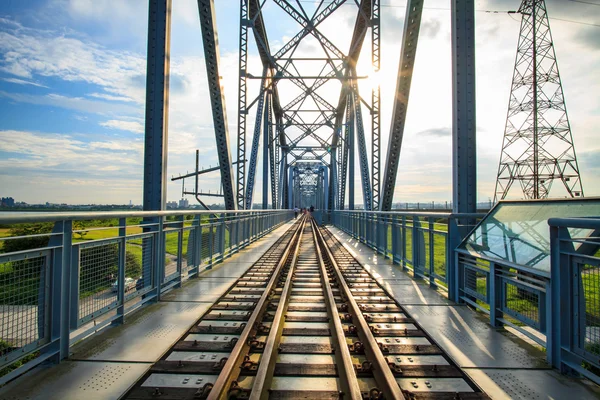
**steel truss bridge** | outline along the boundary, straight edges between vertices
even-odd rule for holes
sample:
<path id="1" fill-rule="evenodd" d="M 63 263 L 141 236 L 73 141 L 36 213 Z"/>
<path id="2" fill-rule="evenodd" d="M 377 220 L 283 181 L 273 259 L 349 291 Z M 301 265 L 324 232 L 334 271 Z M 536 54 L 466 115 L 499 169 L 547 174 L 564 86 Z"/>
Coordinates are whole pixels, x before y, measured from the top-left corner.
<path id="1" fill-rule="evenodd" d="M 219 61 L 218 27 L 216 22 L 214 1 L 200 0 L 198 5 L 209 90 L 225 207 L 230 210 L 252 209 L 258 158 L 262 151 L 262 208 L 277 208 L 317 206 L 322 209 L 354 209 L 355 189 L 354 178 L 355 164 L 359 164 L 362 201 L 365 210 L 384 211 L 391 209 L 398 167 L 424 0 L 409 0 L 407 4 L 391 123 L 388 143 L 382 143 L 381 96 L 377 78 L 381 65 L 381 21 L 379 0 L 352 1 L 348 0 L 316 1 L 310 4 L 288 0 L 240 0 L 239 67 L 236 144 L 231 142 L 221 81 L 222 70 Z M 475 80 L 474 9 L 472 0 L 454 0 L 451 5 L 453 94 L 453 203 L 455 212 L 475 212 L 476 179 L 475 162 Z M 150 19 L 148 44 L 144 203 L 144 210 L 164 210 L 166 169 L 171 9 L 172 1 L 150 1 Z M 284 43 L 275 47 L 270 39 L 264 15 L 266 7 L 275 7 L 291 26 L 297 26 L 297 33 Z M 328 25 L 350 12 L 354 21 L 352 33 L 344 43 L 323 33 Z M 251 73 L 248 60 L 254 51 L 259 55 L 262 71 Z M 370 59 L 370 73 L 362 77 L 356 69 L 360 58 Z M 359 88 L 361 79 L 367 79 L 371 87 L 370 93 L 360 93 Z M 257 91 L 252 92 L 250 80 L 261 81 Z M 255 123 L 253 131 L 247 130 L 251 117 Z M 232 145 L 237 159 L 249 161 L 233 162 Z M 310 169 L 317 179 L 307 178 Z"/>
<path id="2" fill-rule="evenodd" d="M 0 384 L 0 398 L 228 398 L 230 393 L 269 398 L 269 377 L 283 372 L 294 378 L 314 370 L 329 378 L 350 375 L 388 383 L 380 389 L 359 387 L 351 378 L 344 389 L 349 398 L 483 398 L 510 397 L 599 398 L 598 386 L 559 376 L 559 372 L 581 375 L 600 385 L 600 198 L 498 203 L 487 215 L 476 213 L 475 70 L 474 0 L 451 0 L 453 101 L 452 156 L 452 212 L 418 213 L 391 211 L 423 6 L 423 0 L 408 0 L 388 143 L 381 143 L 381 104 L 378 84 L 368 93 L 358 91 L 361 79 L 371 79 L 380 70 L 380 0 L 333 0 L 312 2 L 284 0 L 240 0 L 240 45 L 236 144 L 231 143 L 223 93 L 214 0 L 197 0 L 225 210 L 165 210 L 168 124 L 170 39 L 172 0 L 149 0 L 143 212 L 0 213 L 0 224 L 15 227 L 31 222 L 42 227 L 40 232 L 26 231 L 0 239 Z M 335 348 L 316 339 L 295 356 L 314 348 L 336 361 L 299 368 L 296 361 L 278 367 L 277 352 L 299 346 L 256 338 L 260 332 L 279 337 L 308 335 L 303 324 L 317 321 L 331 325 L 315 328 L 312 336 L 338 337 Z M 273 7 L 297 26 L 297 33 L 277 48 L 269 38 L 264 8 Z M 266 349 L 270 362 L 243 376 L 254 376 L 261 393 L 252 392 L 251 383 L 233 380 L 243 363 L 250 371 L 256 360 L 241 353 L 247 346 Z M 345 44 L 327 37 L 324 27 L 344 10 L 353 12 L 354 27 Z M 263 161 L 262 210 L 252 209 L 258 159 Z M 354 164 L 360 169 L 363 210 L 355 210 Z M 312 206 L 318 211 L 293 223 L 291 208 Z M 252 37 L 262 66 L 259 74 L 249 70 Z M 371 72 L 362 77 L 357 66 L 361 55 L 370 60 Z M 499 329 L 508 329 L 546 349 L 545 353 Z M 298 300 L 293 284 L 319 299 Z M 328 315 L 296 315 L 297 321 L 285 321 L 287 312 L 324 313 Z M 311 387 L 299 379 L 294 384 L 303 397 Z M 334 398 L 343 394 L 332 385 L 324 395 Z M 87 229 L 80 221 L 96 221 L 100 224 Z M 287 298 L 299 308 L 284 310 Z M 361 339 L 344 347 L 348 336 Z M 369 358 L 358 365 L 351 356 Z M 250 79 L 261 83 L 252 93 Z M 59 366 L 35 368 L 46 361 Z M 233 372 L 221 378 L 220 369 Z M 308 57 L 302 46 L 313 49 Z M 82 239 L 92 230 L 94 238 Z M 277 390 L 288 391 L 284 383 Z"/>

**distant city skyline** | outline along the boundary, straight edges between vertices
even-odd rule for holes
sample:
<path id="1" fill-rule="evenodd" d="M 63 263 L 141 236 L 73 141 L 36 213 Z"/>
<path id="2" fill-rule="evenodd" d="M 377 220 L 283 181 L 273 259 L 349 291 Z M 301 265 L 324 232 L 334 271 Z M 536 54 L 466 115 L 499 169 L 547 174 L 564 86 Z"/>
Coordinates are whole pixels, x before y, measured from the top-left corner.
<path id="1" fill-rule="evenodd" d="M 142 204 L 144 113 L 147 25 L 147 1 L 30 0 L 28 2 L 0 2 L 0 189 L 16 199 L 35 204 L 41 196 L 53 203 L 86 204 Z M 451 200 L 451 93 L 450 16 L 448 0 L 430 0 L 424 10 L 394 202 L 441 201 Z M 600 196 L 600 146 L 596 127 L 600 124 L 600 82 L 597 78 L 600 61 L 600 27 L 600 6 L 561 0 L 547 0 L 555 47 L 586 196 Z M 193 170 L 195 149 L 200 149 L 202 167 L 218 165 L 206 79 L 196 0 L 175 0 L 173 6 L 170 88 L 169 148 L 168 177 Z M 493 196 L 519 30 L 519 15 L 484 12 L 517 10 L 520 0 L 483 0 L 476 2 L 477 97 L 478 201 L 483 202 Z M 239 3 L 234 1 L 216 1 L 223 80 L 233 156 L 236 144 Z M 382 14 L 382 156 L 384 163 L 406 1 L 386 0 Z M 321 29 L 343 49 L 347 47 L 356 6 L 340 7 L 333 22 Z M 300 28 L 277 16 L 277 7 L 268 1 L 264 9 L 267 27 L 274 48 L 281 45 Z M 219 173 L 202 175 L 199 186 L 205 191 L 219 191 Z M 260 64 L 254 42 L 250 44 L 249 72 L 260 76 Z M 358 66 L 358 75 L 370 75 L 369 49 L 365 48 Z M 168 182 L 168 199 L 181 199 L 181 184 Z M 356 203 L 362 203 L 358 165 L 355 175 Z M 256 199 L 260 198 L 262 183 L 259 179 L 255 188 Z M 309 12 L 314 6 L 311 2 L 302 2 Z M 367 82 L 361 81 L 361 91 L 368 91 Z M 258 82 L 251 79 L 249 84 L 254 91 Z M 249 118 L 248 130 L 253 129 L 253 118 Z M 261 176 L 261 161 L 256 172 Z"/>

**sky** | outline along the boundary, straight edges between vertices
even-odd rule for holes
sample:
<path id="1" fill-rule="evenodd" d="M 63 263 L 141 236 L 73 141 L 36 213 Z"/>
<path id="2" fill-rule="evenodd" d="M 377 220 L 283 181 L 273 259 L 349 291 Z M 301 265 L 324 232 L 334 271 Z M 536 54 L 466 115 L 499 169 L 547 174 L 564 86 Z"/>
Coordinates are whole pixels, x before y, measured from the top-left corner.
<path id="1" fill-rule="evenodd" d="M 145 79 L 148 8 L 145 0 L 4 0 L 0 2 L 0 195 L 31 203 L 107 204 L 142 203 Z M 451 142 L 452 104 L 449 0 L 427 0 L 424 9 L 394 202 L 443 202 L 451 199 Z M 600 1 L 547 0 L 555 48 L 586 197 L 600 195 L 600 147 L 597 131 L 600 121 L 600 79 Z M 195 150 L 200 149 L 202 167 L 218 165 L 196 0 L 173 0 L 168 157 L 168 177 L 183 174 L 194 169 Z M 478 201 L 487 201 L 493 194 L 502 141 L 520 23 L 518 15 L 488 12 L 516 10 L 519 0 L 477 0 L 476 7 L 477 135 Z M 385 160 L 406 0 L 382 0 L 382 69 L 378 77 L 382 90 L 382 153 Z M 222 73 L 233 159 L 236 147 L 239 1 L 235 0 L 216 0 Z M 356 5 L 342 6 L 320 29 L 346 53 L 354 22 Z M 286 16 L 270 1 L 264 11 L 272 49 L 277 49 L 301 28 Z M 203 191 L 219 189 L 219 173 L 203 175 L 199 185 Z M 251 74 L 262 74 L 255 43 L 251 40 L 249 62 Z M 372 75 L 367 44 L 358 66 L 358 75 Z M 168 201 L 181 198 L 181 183 L 168 182 Z M 333 83 L 328 91 L 334 105 L 340 88 Z M 361 92 L 367 94 L 373 79 L 360 81 Z M 361 203 L 360 174 L 356 171 L 357 203 Z M 308 45 L 300 49 L 298 55 L 309 55 L 315 50 Z M 259 202 L 262 181 L 258 178 L 254 202 Z M 250 80 L 250 93 L 258 94 L 258 81 Z M 252 133 L 254 116 L 248 118 L 248 132 Z M 295 95 L 292 91 L 284 91 L 282 101 Z M 311 10 L 312 0 L 303 0 L 303 6 Z M 260 159 L 257 173 L 262 176 Z"/>

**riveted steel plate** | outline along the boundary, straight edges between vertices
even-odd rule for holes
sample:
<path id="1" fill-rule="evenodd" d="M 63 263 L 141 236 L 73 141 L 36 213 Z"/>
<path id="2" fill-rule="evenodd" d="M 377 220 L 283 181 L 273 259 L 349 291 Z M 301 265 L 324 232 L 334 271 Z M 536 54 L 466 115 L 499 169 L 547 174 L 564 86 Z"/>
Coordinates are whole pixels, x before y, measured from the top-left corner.
<path id="1" fill-rule="evenodd" d="M 185 337 L 184 341 L 193 341 L 197 340 L 199 342 L 229 342 L 234 338 L 239 339 L 239 335 L 233 335 L 225 334 L 227 335 L 219 334 L 190 334 Z"/>
<path id="2" fill-rule="evenodd" d="M 218 375 L 205 375 L 183 374 L 169 374 L 153 373 L 143 382 L 142 387 L 156 387 L 161 388 L 161 387 L 184 388 L 199 388 L 203 386 L 207 383 L 214 383 Z"/>
<path id="3" fill-rule="evenodd" d="M 385 358 L 389 361 L 401 366 L 404 365 L 449 365 L 448 361 L 444 357 L 440 355 L 414 355 L 410 356 L 400 355 L 394 356 L 388 356 Z"/>
<path id="4" fill-rule="evenodd" d="M 458 378 L 396 378 L 397 381 L 402 389 L 411 392 L 447 392 L 451 393 L 462 392 L 473 392 L 473 390 L 464 379 Z"/>
<path id="5" fill-rule="evenodd" d="M 201 362 L 217 362 L 223 358 L 224 354 L 221 352 L 205 352 L 183 351 L 173 351 L 166 359 L 166 361 L 178 361 Z M 257 361 L 260 359 L 260 354 L 256 354 L 255 357 Z"/>

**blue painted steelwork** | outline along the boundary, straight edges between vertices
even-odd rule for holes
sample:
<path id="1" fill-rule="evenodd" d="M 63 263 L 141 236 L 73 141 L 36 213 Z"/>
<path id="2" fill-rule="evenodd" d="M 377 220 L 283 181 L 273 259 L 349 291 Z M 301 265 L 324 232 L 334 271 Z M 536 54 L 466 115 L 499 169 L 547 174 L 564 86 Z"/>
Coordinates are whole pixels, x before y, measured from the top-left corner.
<path id="1" fill-rule="evenodd" d="M 168 133 L 168 121 L 170 53 L 171 7 L 171 0 L 150 0 L 149 5 L 146 97 L 145 126 L 144 166 L 143 209 L 149 211 L 164 210 L 166 206 L 166 184 Z"/>
<path id="2" fill-rule="evenodd" d="M 0 363 L 0 369 L 35 352 L 40 352 L 40 356 L 12 373 L 0 378 L 0 385 L 48 359 L 58 362 L 68 356 L 71 345 L 111 324 L 123 322 L 123 317 L 148 302 L 158 300 L 162 294 L 217 263 L 265 235 L 292 217 L 293 213 L 287 210 L 225 211 L 182 211 L 130 212 L 35 213 L 4 215 L 0 217 L 0 224 L 37 223 L 47 222 L 54 223 L 53 231 L 36 236 L 49 238 L 48 244 L 39 248 L 0 254 L 0 271 L 18 271 L 26 276 L 29 283 L 25 287 L 6 273 L 0 275 L 0 283 L 4 287 L 11 284 L 15 294 L 11 297 L 6 295 L 0 308 L 3 316 L 0 325 L 3 340 L 12 346 L 4 350 Z M 73 229 L 73 222 L 83 220 L 116 220 L 119 226 L 79 229 Z M 90 231 L 111 232 L 116 236 L 97 240 L 73 241 L 77 234 Z M 243 225 L 242 234 L 236 239 L 228 235 L 233 225 Z M 17 240 L 31 239 L 35 236 L 0 238 L 1 243 Z M 142 223 L 127 221 L 128 218 L 142 219 Z M 131 233 L 141 229 L 144 233 Z"/>
<path id="3" fill-rule="evenodd" d="M 551 254 L 551 290 L 549 296 L 549 304 L 547 342 L 547 353 L 549 362 L 564 373 L 578 373 L 600 384 L 600 378 L 597 374 L 600 369 L 600 259 L 598 250 L 600 249 L 600 217 L 594 218 L 551 218 L 548 222 L 550 226 Z"/>

